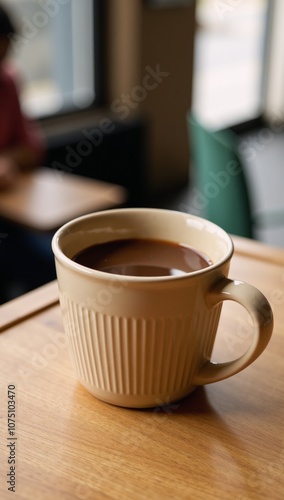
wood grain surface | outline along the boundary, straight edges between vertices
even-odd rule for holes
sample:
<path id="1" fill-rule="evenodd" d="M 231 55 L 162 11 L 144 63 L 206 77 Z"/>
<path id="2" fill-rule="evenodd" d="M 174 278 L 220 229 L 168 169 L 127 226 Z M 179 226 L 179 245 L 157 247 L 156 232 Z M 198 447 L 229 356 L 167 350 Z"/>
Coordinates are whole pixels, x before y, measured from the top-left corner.
<path id="1" fill-rule="evenodd" d="M 91 396 L 75 379 L 69 359 L 55 283 L 0 308 L 0 317 L 5 311 L 0 338 L 0 498 L 28 500 L 145 499 L 212 499 L 236 500 L 283 499 L 284 489 L 284 251 L 236 238 L 235 251 L 230 273 L 231 277 L 249 282 L 259 288 L 269 299 L 274 312 L 275 324 L 273 336 L 265 352 L 249 367 L 238 375 L 218 383 L 198 388 L 188 397 L 173 404 L 148 410 L 130 410 L 109 405 Z M 251 333 L 251 326 L 244 310 L 235 304 L 225 303 L 223 310 L 214 356 L 219 360 L 236 357 L 248 346 Z M 16 411 L 15 427 L 16 493 L 9 491 L 7 482 L 9 447 L 7 413 L 9 385 L 15 385 Z M 17 321 L 11 321 L 13 310 Z"/>

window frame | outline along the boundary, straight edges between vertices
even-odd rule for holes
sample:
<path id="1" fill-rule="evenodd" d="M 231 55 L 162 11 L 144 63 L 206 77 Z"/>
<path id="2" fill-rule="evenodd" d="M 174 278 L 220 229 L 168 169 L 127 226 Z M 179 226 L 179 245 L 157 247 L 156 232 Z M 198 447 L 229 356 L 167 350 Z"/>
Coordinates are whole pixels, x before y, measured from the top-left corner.
<path id="1" fill-rule="evenodd" d="M 104 42 L 105 10 L 103 2 L 99 0 L 93 0 L 93 11 L 94 55 L 93 67 L 94 75 L 94 86 L 95 98 L 91 104 L 83 108 L 74 106 L 72 109 L 68 106 L 64 107 L 60 110 L 49 115 L 43 115 L 38 117 L 38 120 L 43 124 L 57 118 L 64 118 L 70 116 L 75 117 L 96 109 L 104 105 L 106 100 L 105 91 L 104 93 L 105 85 L 104 60 Z"/>
<path id="2" fill-rule="evenodd" d="M 76 116 L 98 108 L 105 104 L 105 91 L 104 54 L 104 44 L 105 36 L 104 32 L 105 20 L 105 12 L 104 3 L 99 0 L 92 0 L 93 8 L 93 54 L 94 58 L 93 63 L 93 70 L 94 98 L 91 103 L 86 106 L 78 106 L 74 103 L 71 107 L 69 103 L 63 103 L 61 108 L 55 111 L 48 112 L 44 112 L 35 117 L 39 122 L 45 123 L 53 120 L 70 116 Z"/>

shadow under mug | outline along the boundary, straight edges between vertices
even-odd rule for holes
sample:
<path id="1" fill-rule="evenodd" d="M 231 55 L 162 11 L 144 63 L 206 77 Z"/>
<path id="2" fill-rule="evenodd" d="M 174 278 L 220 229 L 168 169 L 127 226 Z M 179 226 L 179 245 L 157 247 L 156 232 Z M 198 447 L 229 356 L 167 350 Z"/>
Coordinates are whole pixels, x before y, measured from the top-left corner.
<path id="1" fill-rule="evenodd" d="M 158 209 L 123 208 L 89 214 L 71 221 L 60 228 L 53 237 L 52 246 L 55 257 L 61 307 L 72 363 L 78 379 L 89 392 L 100 399 L 116 405 L 137 408 L 153 407 L 185 397 L 197 386 L 216 382 L 234 375 L 248 366 L 263 352 L 271 337 L 273 325 L 272 309 L 262 293 L 250 284 L 228 279 L 230 261 L 233 255 L 233 243 L 228 234 L 216 225 L 204 219 L 181 212 Z M 94 244 L 127 238 L 142 238 L 162 240 L 188 245 L 209 257 L 213 263 L 209 267 L 180 276 L 141 277 L 116 275 L 88 268 L 73 261 L 74 254 Z M 212 363 L 211 358 L 222 306 L 224 300 L 236 301 L 249 312 L 254 326 L 252 343 L 246 352 L 236 360 L 220 363 Z"/>

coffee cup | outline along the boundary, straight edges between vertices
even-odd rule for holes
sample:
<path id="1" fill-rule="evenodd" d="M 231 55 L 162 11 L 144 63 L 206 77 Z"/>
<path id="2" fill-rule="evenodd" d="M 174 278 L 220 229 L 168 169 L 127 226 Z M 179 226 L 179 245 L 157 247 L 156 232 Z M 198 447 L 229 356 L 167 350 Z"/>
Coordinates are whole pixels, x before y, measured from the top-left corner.
<path id="1" fill-rule="evenodd" d="M 169 210 L 145 208 L 122 208 L 88 214 L 71 221 L 60 228 L 53 237 L 52 246 L 55 258 L 61 308 L 68 341 L 70 356 L 77 379 L 92 394 L 103 401 L 124 407 L 141 408 L 153 407 L 178 400 L 188 395 L 195 387 L 220 381 L 236 374 L 252 363 L 265 349 L 272 335 L 273 319 L 271 307 L 262 293 L 250 284 L 228 278 L 230 262 L 233 256 L 233 242 L 226 232 L 208 220 L 185 213 Z M 75 259 L 87 249 L 144 240 L 189 247 L 197 254 L 205 257 L 205 265 L 192 271 L 154 276 L 129 274 L 90 267 Z M 248 311 L 253 323 L 253 337 L 249 349 L 237 359 L 221 363 L 214 363 L 211 359 L 223 302 L 229 299 L 240 304 Z"/>

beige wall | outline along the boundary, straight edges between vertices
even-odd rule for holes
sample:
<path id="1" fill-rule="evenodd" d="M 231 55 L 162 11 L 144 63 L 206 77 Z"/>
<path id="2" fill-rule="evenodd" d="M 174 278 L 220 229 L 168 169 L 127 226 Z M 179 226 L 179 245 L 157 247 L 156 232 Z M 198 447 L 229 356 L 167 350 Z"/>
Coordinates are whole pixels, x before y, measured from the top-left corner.
<path id="1" fill-rule="evenodd" d="M 191 105 L 193 53 L 194 23 L 194 6 L 189 7 L 158 10 L 144 8 L 142 26 L 141 59 L 141 65 L 143 69 L 147 66 L 154 68 L 159 65 L 161 69 L 168 74 L 155 90 L 151 91 L 143 102 L 141 108 L 150 117 L 150 143 L 151 159 L 150 184 L 154 190 L 165 188 L 187 181 L 188 177 L 189 153 L 185 116 L 186 112 Z"/>
<path id="2" fill-rule="evenodd" d="M 129 93 L 140 77 L 140 55 L 141 33 L 141 25 L 142 5 L 141 0 L 106 0 L 106 38 L 105 42 L 106 50 L 106 66 L 107 96 L 110 104 L 124 93 Z"/>
<path id="3" fill-rule="evenodd" d="M 154 192 L 169 188 L 187 181 L 188 177 L 189 153 L 185 115 L 187 110 L 191 105 L 194 27 L 195 1 L 189 7 L 161 9 L 152 9 L 144 4 L 142 0 L 108 0 L 108 97 L 113 110 L 119 118 L 126 119 L 127 110 L 144 114 L 149 124 L 149 144 L 148 175 L 150 190 Z M 155 78 L 146 76 L 158 69 L 164 74 Z"/>

